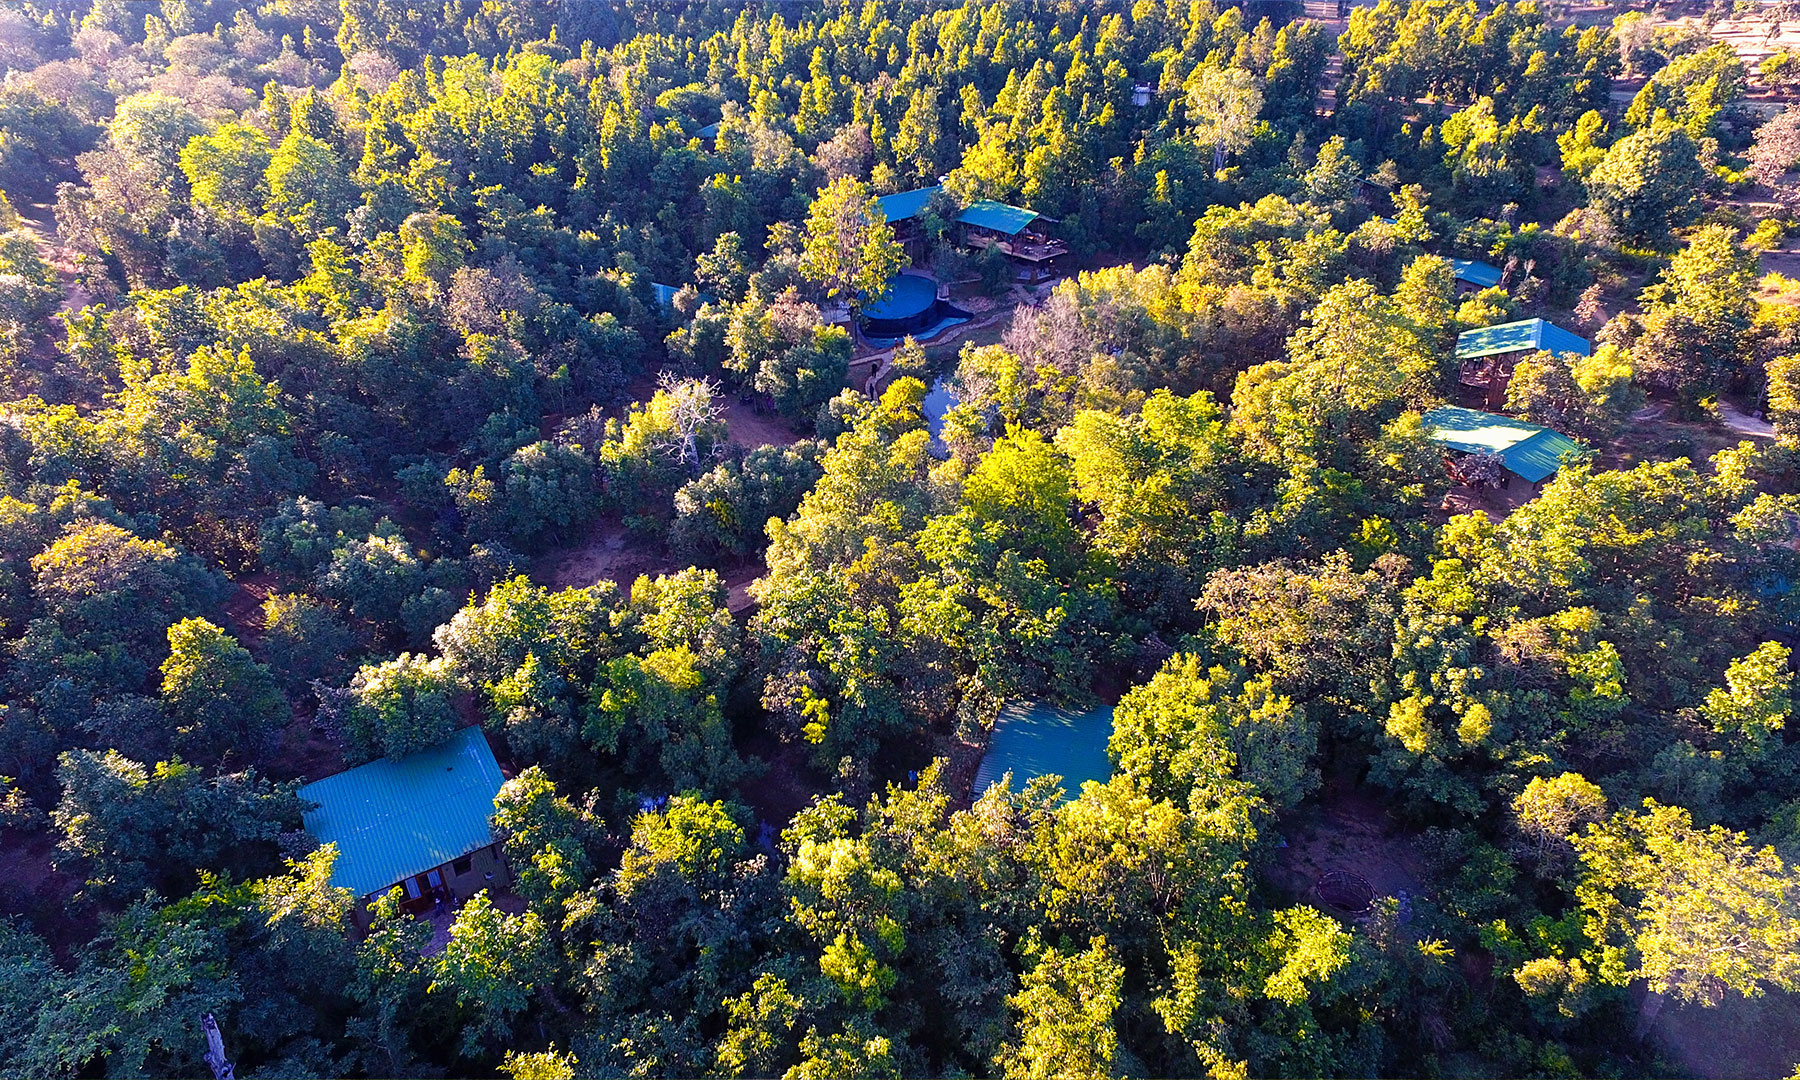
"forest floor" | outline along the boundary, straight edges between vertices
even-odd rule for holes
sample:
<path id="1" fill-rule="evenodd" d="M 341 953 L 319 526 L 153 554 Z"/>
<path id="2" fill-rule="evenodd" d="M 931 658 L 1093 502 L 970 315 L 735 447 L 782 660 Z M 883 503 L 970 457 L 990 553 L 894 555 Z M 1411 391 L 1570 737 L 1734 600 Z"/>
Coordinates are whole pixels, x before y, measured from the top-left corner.
<path id="1" fill-rule="evenodd" d="M 72 967 L 77 950 L 99 933 L 99 912 L 95 906 L 78 904 L 75 898 L 83 883 L 79 875 L 54 867 L 55 846 L 54 831 L 30 831 L 0 830 L 0 915 L 15 913 L 24 916 L 36 932 L 45 937 L 60 964 Z"/>
<path id="2" fill-rule="evenodd" d="M 1773 431 L 1751 430 L 1767 426 L 1735 408 L 1731 409 L 1741 419 L 1738 427 L 1711 421 L 1676 421 L 1664 414 L 1654 415 L 1654 408 L 1641 412 L 1600 452 L 1596 464 L 1602 468 L 1625 470 L 1647 461 L 1668 461 L 1684 457 L 1704 471 L 1711 456 L 1719 451 L 1737 446 L 1740 442 L 1768 437 Z"/>
<path id="3" fill-rule="evenodd" d="M 803 441 L 804 437 L 793 430 L 781 417 L 758 409 L 730 395 L 725 395 L 723 410 L 727 427 L 727 438 L 731 445 L 747 450 L 770 445 L 790 445 Z"/>
<path id="4" fill-rule="evenodd" d="M 549 552 L 535 561 L 530 574 L 537 583 L 553 589 L 584 588 L 602 581 L 611 581 L 626 589 L 640 576 L 670 574 L 689 567 L 689 561 L 673 555 L 663 545 L 634 538 L 620 520 L 611 515 L 596 522 L 580 542 Z M 764 567 L 759 560 L 720 571 L 729 594 L 728 607 L 736 615 L 753 605 L 747 587 L 763 573 Z"/>
<path id="5" fill-rule="evenodd" d="M 1667 1004 L 1654 1020 L 1649 1033 L 1693 1075 L 1708 1080 L 1730 1080 L 1739 1076 L 1788 1076 L 1800 1059 L 1800 1019 L 1787 996 L 1773 994 L 1751 1001 L 1731 994 L 1717 1007 Z"/>
<path id="6" fill-rule="evenodd" d="M 1314 888 L 1322 875 L 1332 871 L 1347 871 L 1366 879 L 1376 897 L 1420 894 L 1424 878 L 1422 861 L 1414 838 L 1380 800 L 1345 777 L 1330 777 L 1315 804 L 1282 824 L 1287 845 L 1276 854 L 1264 876 L 1270 885 L 1297 901 L 1323 905 Z"/>

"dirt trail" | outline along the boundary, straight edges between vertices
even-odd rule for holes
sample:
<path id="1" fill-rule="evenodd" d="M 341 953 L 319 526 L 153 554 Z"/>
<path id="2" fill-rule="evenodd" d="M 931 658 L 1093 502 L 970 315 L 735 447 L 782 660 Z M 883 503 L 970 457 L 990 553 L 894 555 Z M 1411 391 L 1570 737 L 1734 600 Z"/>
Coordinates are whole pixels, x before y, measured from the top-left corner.
<path id="1" fill-rule="evenodd" d="M 92 302 L 90 294 L 78 279 L 74 262 L 68 250 L 61 244 L 57 234 L 53 209 L 47 202 L 15 206 L 22 229 L 32 236 L 40 251 L 40 256 L 49 267 L 56 272 L 63 283 L 64 298 L 60 308 L 63 313 L 77 312 Z M 61 326 L 52 315 L 53 332 L 60 336 Z"/>
<path id="2" fill-rule="evenodd" d="M 779 417 L 759 412 L 753 407 L 730 395 L 724 395 L 724 414 L 727 425 L 727 437 L 730 444 L 742 449 L 752 449 L 769 445 L 790 445 L 802 441 L 803 437 L 795 432 Z"/>
<path id="3" fill-rule="evenodd" d="M 1773 437 L 1775 432 L 1771 424 L 1765 420 L 1746 414 L 1728 401 L 1720 400 L 1717 405 L 1720 417 L 1726 427 L 1736 433 L 1760 437 Z"/>

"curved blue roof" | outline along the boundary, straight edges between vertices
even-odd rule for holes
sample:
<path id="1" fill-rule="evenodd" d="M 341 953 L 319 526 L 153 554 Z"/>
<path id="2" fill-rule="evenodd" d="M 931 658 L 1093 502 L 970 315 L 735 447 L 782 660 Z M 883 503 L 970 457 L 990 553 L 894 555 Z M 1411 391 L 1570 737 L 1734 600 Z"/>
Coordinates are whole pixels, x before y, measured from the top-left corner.
<path id="1" fill-rule="evenodd" d="M 882 299 L 864 308 L 862 313 L 866 318 L 878 320 L 904 319 L 922 313 L 934 303 L 937 297 L 936 285 L 932 280 L 921 275 L 901 273 L 890 279 L 888 292 Z"/>

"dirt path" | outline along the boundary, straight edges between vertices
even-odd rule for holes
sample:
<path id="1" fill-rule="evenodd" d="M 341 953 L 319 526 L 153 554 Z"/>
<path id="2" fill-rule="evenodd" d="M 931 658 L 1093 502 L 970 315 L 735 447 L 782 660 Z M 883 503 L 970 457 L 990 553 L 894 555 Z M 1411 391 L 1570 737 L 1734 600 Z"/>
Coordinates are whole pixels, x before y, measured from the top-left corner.
<path id="1" fill-rule="evenodd" d="M 780 417 L 758 412 L 755 408 L 730 395 L 722 395 L 729 444 L 742 449 L 752 449 L 769 445 L 790 445 L 802 441 L 803 437 L 792 430 Z"/>
<path id="2" fill-rule="evenodd" d="M 40 256 L 50 268 L 56 272 L 63 283 L 64 298 L 60 311 L 67 313 L 77 312 L 91 303 L 91 297 L 76 275 L 74 262 L 67 249 L 62 246 L 57 235 L 53 208 L 44 202 L 16 207 L 21 227 L 31 235 L 40 250 Z M 52 315 L 53 330 L 60 332 L 61 326 Z"/>
<path id="3" fill-rule="evenodd" d="M 1775 432 L 1771 424 L 1762 419 L 1748 415 L 1727 401 L 1719 400 L 1718 411 L 1724 424 L 1729 430 L 1741 434 L 1759 437 L 1772 438 Z"/>
<path id="4" fill-rule="evenodd" d="M 1772 250 L 1761 253 L 1760 268 L 1764 274 L 1779 274 L 1789 279 L 1800 280 L 1800 250 Z"/>
<path id="5" fill-rule="evenodd" d="M 582 542 L 557 552 L 553 552 L 539 560 L 531 577 L 551 588 L 584 588 L 605 580 L 627 587 L 640 575 L 666 570 L 666 564 L 650 546 L 632 539 L 621 522 L 604 520 L 594 526 Z"/>

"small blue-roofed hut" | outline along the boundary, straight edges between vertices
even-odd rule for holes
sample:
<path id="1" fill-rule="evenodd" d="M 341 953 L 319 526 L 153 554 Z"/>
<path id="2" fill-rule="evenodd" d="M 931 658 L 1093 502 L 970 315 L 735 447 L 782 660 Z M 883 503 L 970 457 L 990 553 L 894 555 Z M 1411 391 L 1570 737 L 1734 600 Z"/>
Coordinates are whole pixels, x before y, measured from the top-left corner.
<path id="1" fill-rule="evenodd" d="M 1542 318 L 1535 318 L 1470 330 L 1459 335 L 1454 356 L 1461 362 L 1458 380 L 1470 404 L 1481 404 L 1492 410 L 1504 407 L 1507 387 L 1518 359 L 1543 351 L 1588 356 L 1592 348 L 1587 340 Z"/>
<path id="2" fill-rule="evenodd" d="M 1498 286 L 1501 282 L 1503 273 L 1501 269 L 1485 262 L 1473 260 L 1451 259 L 1450 262 L 1460 295 Z"/>
<path id="3" fill-rule="evenodd" d="M 1428 439 L 1458 454 L 1491 453 L 1497 454 L 1506 470 L 1536 487 L 1555 475 L 1568 456 L 1581 453 L 1581 445 L 1550 428 L 1517 418 L 1453 406 L 1430 410 L 1421 417 Z"/>
<path id="4" fill-rule="evenodd" d="M 1106 749 L 1112 733 L 1113 706 L 1102 705 L 1082 713 L 1034 702 L 1014 702 L 1003 708 L 994 725 L 988 749 L 979 765 L 973 788 L 976 797 L 1011 773 L 1014 788 L 1020 789 L 1035 776 L 1060 775 L 1065 793 L 1077 796 L 1084 781 L 1106 782 L 1113 770 Z"/>
<path id="5" fill-rule="evenodd" d="M 331 875 L 331 885 L 348 889 L 358 898 L 357 917 L 363 917 L 364 901 L 399 885 L 405 892 L 402 909 L 417 913 L 465 899 L 479 890 L 506 880 L 506 869 L 489 822 L 504 778 L 480 727 L 468 727 L 438 746 L 398 759 L 382 758 L 302 786 L 299 798 L 317 806 L 303 814 L 305 829 L 322 844 L 335 843 L 339 853 Z"/>

